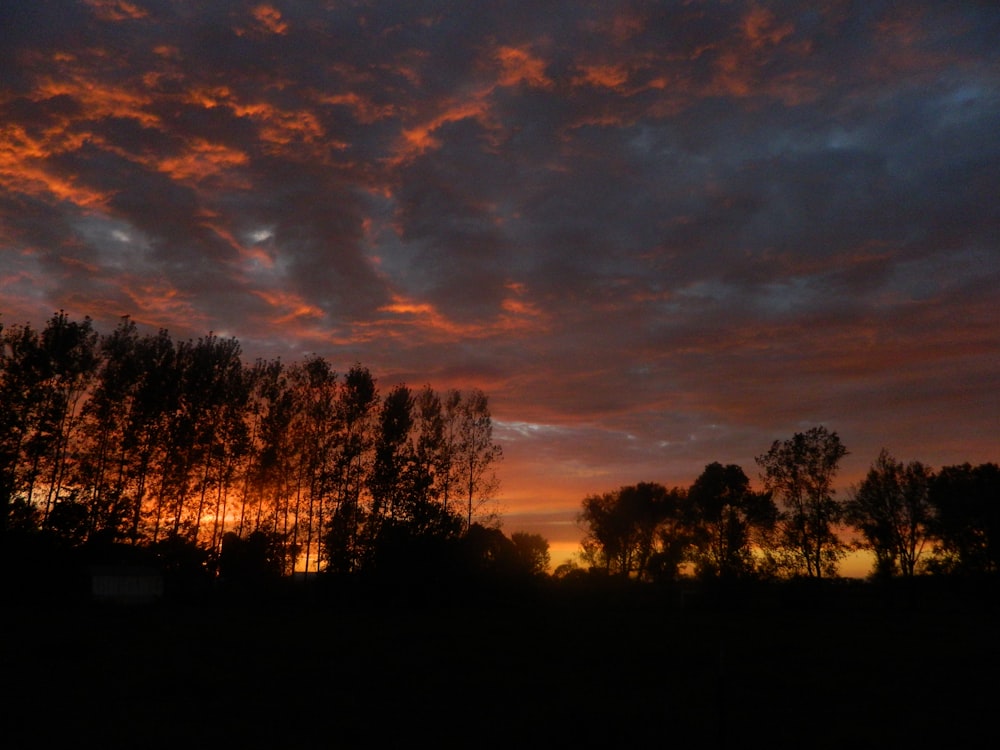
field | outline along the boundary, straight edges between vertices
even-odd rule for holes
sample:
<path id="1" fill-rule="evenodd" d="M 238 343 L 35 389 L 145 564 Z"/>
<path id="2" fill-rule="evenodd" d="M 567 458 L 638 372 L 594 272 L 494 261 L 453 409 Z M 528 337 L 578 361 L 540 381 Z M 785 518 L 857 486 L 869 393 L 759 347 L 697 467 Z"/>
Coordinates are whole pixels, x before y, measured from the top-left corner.
<path id="1" fill-rule="evenodd" d="M 145 606 L 16 604 L 2 616 L 3 746 L 13 748 L 77 744 L 105 747 L 399 747 L 423 744 L 440 747 L 833 747 L 972 746 L 997 733 L 1000 609 L 981 595 L 902 598 L 855 584 L 851 592 L 824 592 L 822 596 L 744 595 L 732 602 L 669 591 L 599 591 L 418 601 L 414 597 L 272 596 L 265 600 L 168 602 Z"/>

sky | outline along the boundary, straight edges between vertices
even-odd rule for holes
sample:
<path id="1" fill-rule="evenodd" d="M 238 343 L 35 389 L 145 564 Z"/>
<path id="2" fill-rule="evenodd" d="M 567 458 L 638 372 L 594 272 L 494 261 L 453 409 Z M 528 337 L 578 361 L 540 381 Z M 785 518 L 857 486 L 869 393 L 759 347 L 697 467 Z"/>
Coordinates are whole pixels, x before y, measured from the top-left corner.
<path id="1" fill-rule="evenodd" d="M 1000 460 L 1000 7 L 991 2 L 540 2 L 536 0 L 453 2 L 11 0 L 0 4 L 0 323 L 42 325 L 59 308 L 109 333 L 122 315 L 181 340 L 214 333 L 239 339 L 246 359 L 322 355 L 341 373 L 357 362 L 370 368 L 383 390 L 396 383 L 485 390 L 505 457 L 498 469 L 504 529 L 542 533 L 558 558 L 576 549 L 580 500 L 640 480 L 687 487 L 709 462 L 737 463 L 757 482 L 755 458 L 777 441 L 820 424 L 837 433 L 848 450 L 838 481 L 842 497 L 886 447 L 897 459 L 939 466 Z"/>

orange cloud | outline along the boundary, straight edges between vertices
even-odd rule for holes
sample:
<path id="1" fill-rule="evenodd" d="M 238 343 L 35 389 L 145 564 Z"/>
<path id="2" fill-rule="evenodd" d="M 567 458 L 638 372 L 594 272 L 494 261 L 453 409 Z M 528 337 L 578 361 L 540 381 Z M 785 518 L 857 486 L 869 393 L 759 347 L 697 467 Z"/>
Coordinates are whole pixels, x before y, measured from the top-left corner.
<path id="1" fill-rule="evenodd" d="M 794 25 L 789 22 L 778 24 L 773 13 L 766 9 L 758 7 L 752 7 L 743 20 L 742 29 L 745 37 L 755 49 L 767 46 L 774 46 L 780 43 L 794 32 Z"/>
<path id="2" fill-rule="evenodd" d="M 97 18 L 103 21 L 117 22 L 145 18 L 148 14 L 144 9 L 124 0 L 85 0 L 86 5 L 91 8 Z"/>
<path id="3" fill-rule="evenodd" d="M 208 327 L 208 318 L 193 302 L 190 298 L 182 294 L 174 287 L 164 280 L 146 278 L 138 280 L 133 277 L 124 277 L 116 282 L 124 295 L 129 299 L 129 303 L 125 309 L 116 311 L 115 315 L 129 314 L 137 323 L 157 328 L 189 330 Z"/>
<path id="4" fill-rule="evenodd" d="M 153 47 L 153 52 L 158 56 L 166 59 L 179 60 L 181 56 L 179 48 L 174 45 L 160 44 Z"/>
<path id="5" fill-rule="evenodd" d="M 525 299 L 528 290 L 524 284 L 517 282 L 509 282 L 504 286 L 510 294 L 502 300 L 501 305 L 502 309 L 514 316 L 507 319 L 508 323 L 513 324 L 512 329 L 526 329 L 531 327 L 528 323 L 528 319 L 533 319 L 537 321 L 544 321 L 545 313 L 536 305 Z"/>
<path id="6" fill-rule="evenodd" d="M 324 162 L 330 149 L 346 149 L 349 144 L 329 138 L 318 116 L 308 109 L 282 110 L 265 101 L 241 101 L 229 87 L 222 86 L 195 88 L 187 93 L 186 101 L 205 108 L 225 107 L 238 117 L 245 117 L 258 124 L 258 135 L 270 153 L 282 153 L 286 147 L 293 144 L 299 147 L 304 145 L 317 146 L 311 156 Z"/>
<path id="7" fill-rule="evenodd" d="M 274 150 L 292 144 L 313 144 L 322 142 L 324 151 L 331 148 L 344 149 L 350 145 L 345 142 L 325 137 L 325 131 L 317 117 L 309 110 L 281 111 L 271 107 L 256 116 L 263 122 L 260 132 L 262 140 L 270 144 Z"/>
<path id="8" fill-rule="evenodd" d="M 542 310 L 525 299 L 526 291 L 522 284 L 512 283 L 507 285 L 510 295 L 501 301 L 499 313 L 491 320 L 483 322 L 459 322 L 450 318 L 430 303 L 416 300 L 397 293 L 393 295 L 392 302 L 379 308 L 379 312 L 388 313 L 392 316 L 363 324 L 363 327 L 377 328 L 382 334 L 401 339 L 405 329 L 408 340 L 412 340 L 415 334 L 431 342 L 453 341 L 457 339 L 480 340 L 502 335 L 515 335 L 544 330 L 547 326 L 546 316 Z"/>
<path id="9" fill-rule="evenodd" d="M 283 18 L 279 10 L 270 5 L 261 4 L 252 8 L 250 13 L 255 23 L 249 28 L 241 26 L 233 28 L 233 33 L 241 37 L 246 35 L 261 36 L 271 34 L 281 36 L 285 35 L 289 29 L 289 24 Z"/>
<path id="10" fill-rule="evenodd" d="M 209 109 L 219 106 L 228 106 L 228 101 L 232 96 L 232 92 L 228 87 L 222 86 L 215 86 L 211 87 L 200 87 L 192 89 L 187 92 L 186 98 L 189 103 Z"/>
<path id="11" fill-rule="evenodd" d="M 248 161 L 247 154 L 217 143 L 212 143 L 203 139 L 196 139 L 187 145 L 183 154 L 159 160 L 155 167 L 160 171 L 167 174 L 174 180 L 199 182 L 208 178 L 217 176 L 234 167 L 245 165 Z"/>
<path id="12" fill-rule="evenodd" d="M 616 14 L 611 23 L 610 35 L 619 44 L 626 43 L 630 40 L 644 31 L 647 25 L 646 19 L 640 15 L 632 15 L 629 11 Z"/>
<path id="13" fill-rule="evenodd" d="M 369 99 L 352 92 L 347 93 L 328 95 L 320 94 L 316 96 L 316 101 L 326 105 L 345 106 L 349 108 L 358 122 L 368 124 L 384 119 L 395 113 L 395 107 L 389 104 L 383 105 L 377 105 Z"/>
<path id="14" fill-rule="evenodd" d="M 750 95 L 754 88 L 756 81 L 751 69 L 748 66 L 747 61 L 737 50 L 726 50 L 720 54 L 716 65 L 715 86 L 720 93 L 738 97 L 746 97 Z"/>
<path id="15" fill-rule="evenodd" d="M 499 86 L 513 86 L 523 83 L 530 86 L 546 89 L 553 87 L 553 82 L 545 73 L 546 64 L 542 59 L 535 56 L 530 52 L 520 48 L 504 46 L 499 49 L 496 56 L 500 63 L 502 68 L 499 80 Z"/>
<path id="16" fill-rule="evenodd" d="M 86 133 L 69 133 L 63 128 L 54 128 L 44 132 L 40 138 L 34 137 L 18 125 L 0 126 L 0 183 L 9 191 L 35 195 L 47 193 L 59 200 L 67 201 L 83 206 L 93 206 L 102 204 L 109 198 L 109 194 L 79 185 L 73 176 L 58 173 L 46 168 L 44 160 L 54 155 L 74 150 L 89 138 Z"/>
<path id="17" fill-rule="evenodd" d="M 84 118 L 95 120 L 110 117 L 133 119 L 146 126 L 153 126 L 159 124 L 159 118 L 147 110 L 152 101 L 149 95 L 138 93 L 129 89 L 79 75 L 69 73 L 57 79 L 41 79 L 36 87 L 37 94 L 33 100 L 39 101 L 60 96 L 67 96 L 78 102 L 84 110 Z"/>
<path id="18" fill-rule="evenodd" d="M 500 63 L 501 69 L 496 83 L 486 85 L 471 93 L 467 99 L 460 101 L 451 100 L 443 102 L 441 111 L 416 125 L 404 129 L 396 156 L 390 161 L 394 165 L 398 165 L 440 146 L 440 142 L 433 133 L 447 123 L 456 122 L 472 117 L 488 128 L 495 127 L 494 119 L 490 116 L 491 106 L 489 99 L 498 86 L 508 87 L 523 84 L 533 87 L 548 89 L 553 87 L 554 83 L 545 73 L 546 63 L 527 49 L 508 46 L 503 46 L 494 54 L 494 60 Z M 409 76 L 415 85 L 419 85 L 419 76 L 403 67 L 396 70 L 400 74 Z"/>
<path id="19" fill-rule="evenodd" d="M 324 311 L 317 306 L 307 302 L 299 295 L 292 292 L 280 290 L 259 290 L 252 290 L 252 294 L 261 299 L 274 310 L 277 317 L 270 319 L 271 324 L 281 326 L 307 319 L 320 319 L 324 317 Z"/>
<path id="20" fill-rule="evenodd" d="M 581 84 L 608 88 L 618 88 L 627 82 L 630 73 L 625 65 L 596 64 L 581 66 L 582 72 L 574 78 L 574 84 L 581 85 Z"/>
<path id="21" fill-rule="evenodd" d="M 446 106 L 444 110 L 430 119 L 416 126 L 403 130 L 402 142 L 397 150 L 397 155 L 392 161 L 397 164 L 410 160 L 429 150 L 436 148 L 441 144 L 432 133 L 445 124 L 471 118 L 483 121 L 488 119 L 489 106 L 484 96 L 477 96 L 468 101 L 452 103 Z"/>
<path id="22" fill-rule="evenodd" d="M 463 338 L 473 335 L 477 327 L 469 324 L 463 325 L 449 319 L 429 303 L 416 301 L 399 294 L 394 294 L 391 303 L 379 308 L 379 312 L 390 313 L 395 317 L 376 321 L 372 324 L 391 333 L 398 325 L 420 329 L 430 340 L 448 340 L 456 337 Z"/>
<path id="23" fill-rule="evenodd" d="M 203 225 L 220 237 L 229 247 L 236 251 L 244 265 L 242 270 L 246 271 L 273 270 L 275 263 L 275 258 L 265 249 L 258 245 L 246 246 L 224 225 L 216 221 L 214 216 L 206 216 Z"/>
<path id="24" fill-rule="evenodd" d="M 281 35 L 287 33 L 289 27 L 287 22 L 283 21 L 280 11 L 272 6 L 266 5 L 259 5 L 252 9 L 251 13 L 261 27 L 271 33 Z"/>
<path id="25" fill-rule="evenodd" d="M 786 58 L 805 59 L 810 53 L 809 42 L 789 43 L 795 29 L 791 22 L 780 23 L 771 11 L 753 6 L 742 19 L 739 36 L 729 40 L 718 48 L 712 82 L 703 94 L 730 96 L 743 98 L 760 95 L 776 98 L 788 105 L 793 106 L 814 100 L 819 91 L 810 74 L 803 70 L 791 69 L 784 73 L 763 72 L 765 67 L 776 54 Z"/>

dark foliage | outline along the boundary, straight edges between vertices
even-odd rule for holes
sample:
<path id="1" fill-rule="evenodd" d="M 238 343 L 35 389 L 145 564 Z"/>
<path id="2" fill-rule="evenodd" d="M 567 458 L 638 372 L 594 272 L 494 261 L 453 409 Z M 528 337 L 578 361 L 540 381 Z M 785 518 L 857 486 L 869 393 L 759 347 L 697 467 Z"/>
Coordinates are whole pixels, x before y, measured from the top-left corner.
<path id="1" fill-rule="evenodd" d="M 937 541 L 939 554 L 934 564 L 940 570 L 969 574 L 997 574 L 1000 570 L 1000 468 L 997 464 L 987 463 L 976 466 L 968 464 L 944 467 L 931 479 L 929 501 L 934 510 L 932 525 L 934 537 Z"/>
<path id="2" fill-rule="evenodd" d="M 341 378 L 317 355 L 290 366 L 278 360 L 243 363 L 238 341 L 209 335 L 195 341 L 175 342 L 166 331 L 145 335 L 127 318 L 110 335 L 99 336 L 88 319 L 79 324 L 60 312 L 39 332 L 27 325 L 0 328 L 0 537 L 6 564 L 69 551 L 123 543 L 146 550 L 177 590 L 195 590 L 217 575 L 243 586 L 300 571 L 384 575 L 389 571 L 431 573 L 451 567 L 459 557 L 457 538 L 470 531 L 476 518 L 493 518 L 487 503 L 497 487 L 493 467 L 502 454 L 494 441 L 487 396 L 480 391 L 436 393 L 428 386 L 416 394 L 401 384 L 382 397 L 371 371 L 356 364 Z"/>

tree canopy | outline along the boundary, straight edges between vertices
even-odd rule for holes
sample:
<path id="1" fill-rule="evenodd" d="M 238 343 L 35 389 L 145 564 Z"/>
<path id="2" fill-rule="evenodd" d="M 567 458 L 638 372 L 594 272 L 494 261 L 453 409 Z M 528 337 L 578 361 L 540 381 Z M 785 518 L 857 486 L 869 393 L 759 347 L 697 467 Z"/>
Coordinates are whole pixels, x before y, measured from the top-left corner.
<path id="1" fill-rule="evenodd" d="M 909 577 L 914 575 L 928 542 L 932 509 L 929 495 L 932 473 L 928 467 L 917 461 L 904 464 L 894 459 L 887 450 L 883 449 L 863 481 L 853 492 L 845 507 L 846 520 L 863 535 L 866 547 L 875 555 L 875 574 L 881 576 L 903 575 Z"/>
<path id="2" fill-rule="evenodd" d="M 376 567 L 375 555 L 418 549 L 412 539 L 454 540 L 478 522 L 496 523 L 488 504 L 498 486 L 495 469 L 503 454 L 494 439 L 488 397 L 479 389 L 441 393 L 427 386 L 416 392 L 400 383 L 380 394 L 377 378 L 359 363 L 339 375 L 324 358 L 314 355 L 289 365 L 279 359 L 244 363 L 238 340 L 209 335 L 190 341 L 174 341 L 166 331 L 145 334 L 127 317 L 110 334 L 99 335 L 88 318 L 79 323 L 58 312 L 40 332 L 27 325 L 0 328 L 0 534 L 43 535 L 71 547 L 124 544 L 135 546 L 184 545 L 204 552 L 209 565 L 227 557 L 233 570 L 246 569 L 248 556 L 285 575 L 295 569 L 353 572 Z M 543 560 L 539 549 L 524 554 Z"/>
<path id="3" fill-rule="evenodd" d="M 667 534 L 668 523 L 681 517 L 681 495 L 656 483 L 647 482 L 620 488 L 619 490 L 585 498 L 579 520 L 586 530 L 582 544 L 585 560 L 611 574 L 623 577 L 635 576 L 641 579 L 647 577 L 651 560 L 656 559 L 662 568 L 665 557 L 680 541 Z"/>
<path id="4" fill-rule="evenodd" d="M 779 516 L 779 549 L 782 554 L 780 561 L 787 569 L 816 578 L 835 574 L 837 562 L 845 554 L 846 546 L 834 527 L 842 518 L 843 510 L 835 495 L 833 483 L 840 461 L 847 453 L 837 434 L 819 425 L 803 433 L 795 433 L 791 439 L 774 442 L 768 452 L 756 458 L 765 488 L 781 500 L 785 509 Z"/>

